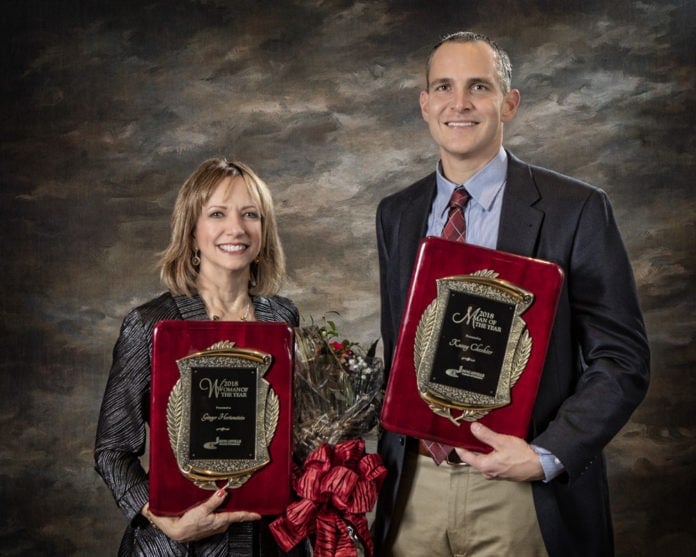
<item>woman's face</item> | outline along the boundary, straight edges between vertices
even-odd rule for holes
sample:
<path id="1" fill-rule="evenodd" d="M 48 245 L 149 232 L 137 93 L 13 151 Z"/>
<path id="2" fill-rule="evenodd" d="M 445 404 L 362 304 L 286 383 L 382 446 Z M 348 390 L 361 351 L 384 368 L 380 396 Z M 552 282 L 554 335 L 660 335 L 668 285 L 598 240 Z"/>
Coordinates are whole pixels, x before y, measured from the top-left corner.
<path id="1" fill-rule="evenodd" d="M 259 254 L 262 246 L 262 227 L 260 209 L 253 200 L 242 177 L 225 177 L 217 186 L 208 202 L 203 206 L 194 231 L 194 240 L 196 248 L 200 251 L 200 273 L 209 275 L 223 272 L 248 274 L 250 265 Z"/>

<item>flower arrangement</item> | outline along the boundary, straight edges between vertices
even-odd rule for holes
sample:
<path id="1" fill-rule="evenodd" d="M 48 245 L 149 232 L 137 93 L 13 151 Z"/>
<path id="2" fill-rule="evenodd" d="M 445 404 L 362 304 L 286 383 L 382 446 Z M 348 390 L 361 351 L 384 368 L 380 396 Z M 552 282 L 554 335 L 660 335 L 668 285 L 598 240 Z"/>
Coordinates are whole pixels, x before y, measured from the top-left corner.
<path id="1" fill-rule="evenodd" d="M 373 550 L 366 515 L 375 505 L 386 471 L 378 454 L 366 454 L 363 436 L 377 425 L 383 394 L 384 369 L 381 358 L 375 357 L 376 340 L 366 351 L 357 343 L 339 337 L 335 323 L 324 318 L 322 325 L 295 328 L 294 415 L 293 435 L 295 467 L 293 486 L 297 499 L 289 505 L 285 513 L 270 524 L 271 532 L 282 549 L 286 552 L 306 538 L 313 540 L 314 557 L 350 557 L 360 555 L 372 556 Z"/>
<path id="2" fill-rule="evenodd" d="M 296 328 L 294 444 L 296 461 L 302 462 L 311 452 L 325 443 L 333 444 L 363 436 L 376 426 L 382 401 L 384 373 L 382 359 L 375 357 L 377 340 L 365 351 L 359 343 L 340 338 L 335 322 L 324 318 L 322 326 L 314 325 Z"/>

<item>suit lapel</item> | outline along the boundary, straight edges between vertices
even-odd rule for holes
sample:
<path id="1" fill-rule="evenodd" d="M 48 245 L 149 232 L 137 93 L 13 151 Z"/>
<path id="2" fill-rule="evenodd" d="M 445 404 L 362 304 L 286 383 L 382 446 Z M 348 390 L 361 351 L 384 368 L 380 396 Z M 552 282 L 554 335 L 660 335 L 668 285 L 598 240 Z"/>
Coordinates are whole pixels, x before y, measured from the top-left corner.
<path id="1" fill-rule="evenodd" d="M 403 209 L 399 225 L 400 266 L 401 271 L 399 275 L 402 280 L 398 290 L 403 293 L 404 301 L 410 281 L 412 271 L 420 243 L 427 231 L 427 220 L 435 193 L 436 187 L 435 173 L 423 179 L 413 191 L 413 195 Z"/>
<path id="2" fill-rule="evenodd" d="M 177 295 L 173 297 L 175 303 L 183 320 L 209 320 L 203 299 L 197 293 L 192 296 Z"/>
<path id="3" fill-rule="evenodd" d="M 508 152 L 508 171 L 500 220 L 497 249 L 511 253 L 528 256 L 535 256 L 537 249 L 537 240 L 544 215 L 542 211 L 533 206 L 541 198 L 533 178 L 530 166 L 524 163 Z"/>
<path id="4" fill-rule="evenodd" d="M 534 206 L 541 198 L 533 178 L 530 166 L 508 152 L 508 170 L 500 222 L 497 249 L 508 252 L 532 257 L 536 255 L 539 232 L 544 216 L 543 212 Z M 405 300 L 420 241 L 426 234 L 428 216 L 436 190 L 435 173 L 426 177 L 412 190 L 412 194 L 403 206 L 398 225 L 400 282 L 398 288 Z"/>

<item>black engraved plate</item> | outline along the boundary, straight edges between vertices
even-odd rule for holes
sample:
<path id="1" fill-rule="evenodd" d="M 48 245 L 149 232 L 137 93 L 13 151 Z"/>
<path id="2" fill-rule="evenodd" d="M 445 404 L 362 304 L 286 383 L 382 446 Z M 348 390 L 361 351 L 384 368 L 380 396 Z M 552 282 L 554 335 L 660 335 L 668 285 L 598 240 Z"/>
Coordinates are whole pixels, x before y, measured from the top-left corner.
<path id="1" fill-rule="evenodd" d="M 190 456 L 191 459 L 199 460 L 214 459 L 254 459 L 255 455 L 257 419 L 256 421 L 257 382 L 258 376 L 256 368 L 232 368 L 192 367 L 191 372 Z"/>
<path id="2" fill-rule="evenodd" d="M 499 383 L 512 323 L 515 313 L 515 305 L 464 292 L 450 291 L 448 297 L 443 320 L 432 367 L 431 382 L 488 396 L 495 396 Z"/>

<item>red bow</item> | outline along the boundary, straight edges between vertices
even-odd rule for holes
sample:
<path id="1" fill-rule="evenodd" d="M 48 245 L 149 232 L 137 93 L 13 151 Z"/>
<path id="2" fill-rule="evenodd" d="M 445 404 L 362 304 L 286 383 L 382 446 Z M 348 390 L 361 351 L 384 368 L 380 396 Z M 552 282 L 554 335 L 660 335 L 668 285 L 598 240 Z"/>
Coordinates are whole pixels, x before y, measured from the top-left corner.
<path id="1" fill-rule="evenodd" d="M 294 482 L 294 489 L 301 499 L 288 505 L 285 515 L 270 524 L 271 531 L 279 545 L 286 552 L 310 535 L 315 534 L 314 557 L 358 557 L 354 540 L 356 536 L 362 544 L 368 557 L 373 555 L 373 547 L 365 514 L 374 507 L 379 490 L 387 472 L 378 454 L 365 454 L 363 439 L 358 439 L 339 443 L 334 446 L 325 444 L 314 450 L 305 460 L 304 471 Z"/>

